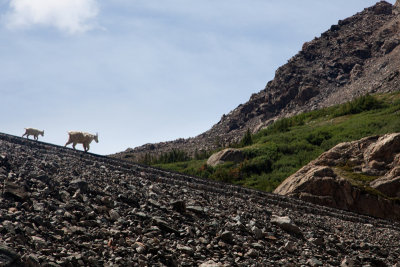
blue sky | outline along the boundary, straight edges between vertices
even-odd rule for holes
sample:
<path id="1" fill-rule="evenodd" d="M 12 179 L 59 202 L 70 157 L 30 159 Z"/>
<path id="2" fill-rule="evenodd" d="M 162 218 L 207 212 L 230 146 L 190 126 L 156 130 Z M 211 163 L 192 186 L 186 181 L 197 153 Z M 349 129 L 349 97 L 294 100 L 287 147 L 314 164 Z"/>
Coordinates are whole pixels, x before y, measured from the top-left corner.
<path id="1" fill-rule="evenodd" d="M 251 95 L 263 89 L 268 81 L 273 79 L 275 70 L 298 52 L 304 42 L 312 40 L 338 21 L 354 14 L 377 2 L 369 0 L 303 0 L 268 1 L 264 0 L 184 0 L 0 0 L 0 132 L 22 136 L 25 127 L 44 129 L 46 134 L 40 140 L 61 145 L 66 144 L 68 130 L 80 130 L 99 134 L 99 143 L 91 145 L 91 152 L 105 154 L 118 152 L 147 143 L 152 143 L 196 136 L 212 127 L 222 116 L 248 100 Z"/>

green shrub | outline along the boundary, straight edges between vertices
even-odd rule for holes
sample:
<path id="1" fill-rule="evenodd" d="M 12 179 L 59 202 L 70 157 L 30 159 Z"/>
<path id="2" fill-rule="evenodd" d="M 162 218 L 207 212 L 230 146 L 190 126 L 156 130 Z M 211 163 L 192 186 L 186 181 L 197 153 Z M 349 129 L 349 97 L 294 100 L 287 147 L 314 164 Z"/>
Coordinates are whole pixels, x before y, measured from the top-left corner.
<path id="1" fill-rule="evenodd" d="M 149 153 L 146 153 L 145 155 L 138 159 L 140 160 L 138 162 L 142 164 L 149 165 L 153 164 L 154 159 L 153 155 L 152 157 Z"/>
<path id="2" fill-rule="evenodd" d="M 344 104 L 340 106 L 334 114 L 335 117 L 342 116 L 350 114 L 357 114 L 366 111 L 377 109 L 379 109 L 383 107 L 383 102 L 372 96 L 368 94 L 367 94 L 347 103 Z"/>
<path id="3" fill-rule="evenodd" d="M 216 180 L 220 181 L 233 183 L 236 180 L 240 179 L 240 172 L 235 163 L 231 162 L 227 162 L 214 168 L 214 172 L 210 175 L 210 177 Z"/>
<path id="4" fill-rule="evenodd" d="M 194 159 L 196 160 L 200 160 L 207 159 L 211 156 L 211 153 L 205 150 L 200 150 L 199 152 L 196 148 L 194 155 Z"/>
<path id="5" fill-rule="evenodd" d="M 239 144 L 241 148 L 242 147 L 249 146 L 253 144 L 252 133 L 251 135 L 250 129 L 247 129 L 246 133 L 245 134 L 241 140 Z"/>
<path id="6" fill-rule="evenodd" d="M 286 118 L 281 118 L 283 119 L 278 120 L 272 124 L 271 129 L 272 132 L 276 133 L 280 132 L 284 132 L 288 131 L 291 125 L 291 123 L 290 119 Z"/>
<path id="7" fill-rule="evenodd" d="M 313 145 L 319 146 L 321 145 L 323 141 L 328 140 L 332 137 L 332 133 L 329 132 L 325 130 L 317 130 L 307 135 L 306 139 L 309 143 Z"/>
<path id="8" fill-rule="evenodd" d="M 272 141 L 269 142 L 264 144 L 259 144 L 255 145 L 245 148 L 242 150 L 245 155 L 246 158 L 253 158 L 261 156 L 266 156 L 271 159 L 274 160 L 278 157 L 278 147 L 276 143 Z"/>
<path id="9" fill-rule="evenodd" d="M 172 149 L 172 151 L 162 154 L 156 161 L 155 163 L 166 163 L 179 162 L 191 160 L 190 159 L 186 152 L 180 150 L 174 149 Z"/>
<path id="10" fill-rule="evenodd" d="M 286 142 L 283 142 L 279 144 L 278 149 L 279 152 L 285 155 L 291 155 L 296 154 L 302 151 L 311 151 L 315 149 L 314 146 L 310 145 L 307 141 L 308 140 L 303 139 L 299 138 L 301 139 L 297 139 Z"/>
<path id="11" fill-rule="evenodd" d="M 258 174 L 271 172 L 272 162 L 272 160 L 267 156 L 260 156 L 250 160 L 246 160 L 242 165 L 240 169 L 243 174 L 247 176 L 249 176 L 252 174 Z"/>

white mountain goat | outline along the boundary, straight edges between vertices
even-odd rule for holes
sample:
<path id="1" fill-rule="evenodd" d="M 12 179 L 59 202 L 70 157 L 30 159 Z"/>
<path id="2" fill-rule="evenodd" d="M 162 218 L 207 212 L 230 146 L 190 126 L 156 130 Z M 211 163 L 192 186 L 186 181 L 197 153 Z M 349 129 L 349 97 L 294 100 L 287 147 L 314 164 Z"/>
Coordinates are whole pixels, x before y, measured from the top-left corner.
<path id="1" fill-rule="evenodd" d="M 23 128 L 25 129 L 25 133 L 21 136 L 24 137 L 26 134 L 27 139 L 29 139 L 29 135 L 33 135 L 35 140 L 38 140 L 38 137 L 39 135 L 44 136 L 44 130 L 41 131 L 37 129 L 33 128 Z"/>
<path id="2" fill-rule="evenodd" d="M 68 134 L 69 134 L 69 138 L 66 144 L 64 145 L 66 146 L 72 143 L 73 148 L 74 150 L 77 143 L 78 143 L 82 144 L 85 152 L 87 152 L 88 151 L 90 147 L 89 145 L 94 139 L 97 144 L 98 142 L 98 134 L 94 135 L 85 132 L 73 131 L 69 131 Z"/>

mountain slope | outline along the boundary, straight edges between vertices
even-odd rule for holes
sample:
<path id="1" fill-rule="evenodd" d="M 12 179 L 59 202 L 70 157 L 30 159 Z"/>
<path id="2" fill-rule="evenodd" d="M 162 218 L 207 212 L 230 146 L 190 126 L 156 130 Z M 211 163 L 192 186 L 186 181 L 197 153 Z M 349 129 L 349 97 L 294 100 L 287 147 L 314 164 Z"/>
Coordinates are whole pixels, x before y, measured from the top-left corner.
<path id="1" fill-rule="evenodd" d="M 400 24 L 397 12 L 398 7 L 383 1 L 349 18 L 343 20 L 329 29 L 318 38 L 304 44 L 301 51 L 276 71 L 275 78 L 267 84 L 263 90 L 251 96 L 248 102 L 240 105 L 228 114 L 222 116 L 220 121 L 209 130 L 194 138 L 184 139 L 154 144 L 148 144 L 116 154 L 115 156 L 137 160 L 146 153 L 158 154 L 175 149 L 183 150 L 193 154 L 196 150 L 208 151 L 227 144 L 238 141 L 249 128 L 255 133 L 278 118 L 349 101 L 355 97 L 368 93 L 381 92 L 389 92 L 398 90 L 400 81 L 400 36 Z"/>
<path id="2" fill-rule="evenodd" d="M 201 179 L 92 154 L 0 133 L 0 266 L 203 266 L 296 266 L 300 265 L 317 266 L 392 266 L 399 263 L 400 253 L 400 224 L 315 205 L 281 196 Z"/>
<path id="3" fill-rule="evenodd" d="M 322 153 L 332 148 L 339 143 L 352 141 L 373 135 L 381 135 L 400 131 L 399 111 L 400 107 L 400 91 L 397 92 L 362 96 L 344 104 L 302 113 L 298 115 L 278 120 L 256 134 L 248 136 L 247 144 L 241 141 L 241 145 L 237 147 L 239 150 L 228 148 L 230 159 L 222 159 L 217 156 L 222 153 L 216 153 L 208 159 L 199 157 L 188 160 L 173 154 L 167 154 L 159 158 L 146 162 L 162 168 L 169 169 L 184 173 L 241 185 L 266 191 L 273 191 L 285 179 L 316 158 Z M 217 158 L 217 166 L 210 162 L 213 157 Z"/>

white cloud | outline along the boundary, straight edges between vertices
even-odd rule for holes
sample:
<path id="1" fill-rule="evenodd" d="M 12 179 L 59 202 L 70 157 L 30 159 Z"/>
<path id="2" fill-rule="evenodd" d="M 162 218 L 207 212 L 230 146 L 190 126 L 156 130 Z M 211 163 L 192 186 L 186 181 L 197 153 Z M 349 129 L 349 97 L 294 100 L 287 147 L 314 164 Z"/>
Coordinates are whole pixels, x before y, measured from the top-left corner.
<path id="1" fill-rule="evenodd" d="M 11 29 L 31 28 L 33 26 L 37 25 L 54 27 L 61 31 L 73 34 L 86 32 L 94 27 L 93 20 L 98 15 L 99 9 L 96 0 L 11 0 L 9 5 L 10 9 L 8 13 L 5 17 L 7 27 Z"/>

